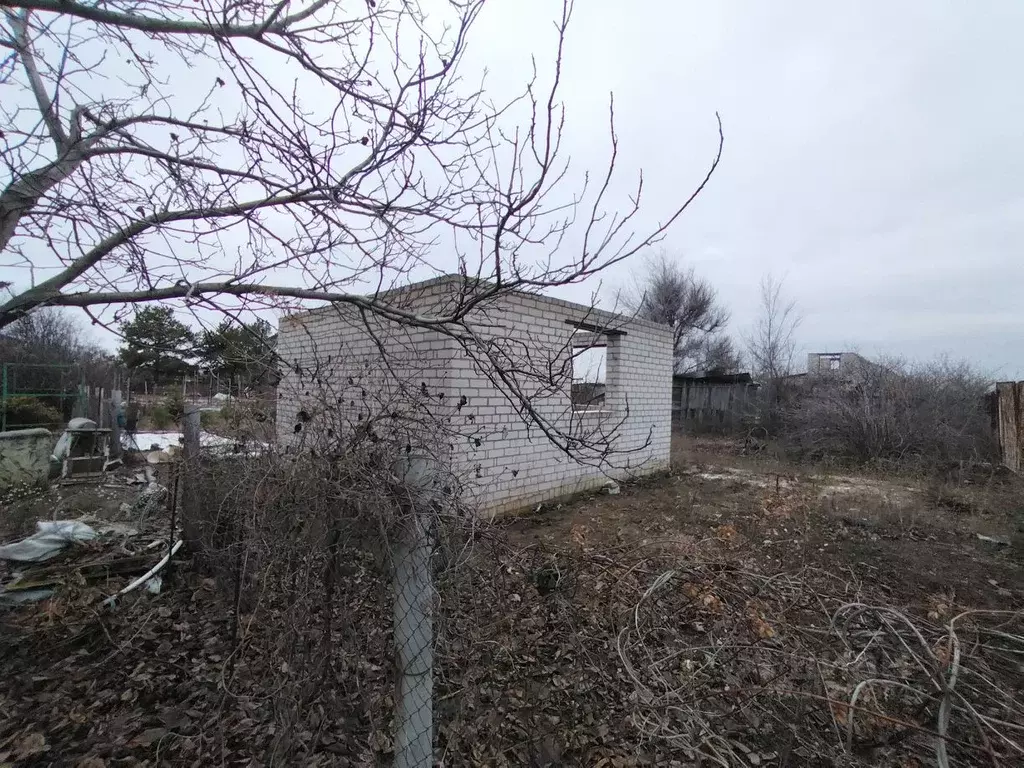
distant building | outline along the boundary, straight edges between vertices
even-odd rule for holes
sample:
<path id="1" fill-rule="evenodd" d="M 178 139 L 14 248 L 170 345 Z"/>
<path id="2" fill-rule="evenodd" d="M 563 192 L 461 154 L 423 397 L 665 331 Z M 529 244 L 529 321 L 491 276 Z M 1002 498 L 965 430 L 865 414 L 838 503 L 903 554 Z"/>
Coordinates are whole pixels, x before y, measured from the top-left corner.
<path id="1" fill-rule="evenodd" d="M 830 375 L 845 378 L 855 377 L 876 366 L 875 364 L 855 352 L 820 352 L 818 353 L 809 353 L 807 360 L 807 374 L 811 376 L 820 375 Z"/>

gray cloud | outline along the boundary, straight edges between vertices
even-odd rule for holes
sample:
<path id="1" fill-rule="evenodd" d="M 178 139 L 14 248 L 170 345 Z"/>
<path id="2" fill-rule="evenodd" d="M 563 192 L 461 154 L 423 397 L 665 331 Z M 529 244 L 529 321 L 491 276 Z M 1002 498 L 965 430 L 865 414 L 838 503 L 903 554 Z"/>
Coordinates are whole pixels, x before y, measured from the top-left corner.
<path id="1" fill-rule="evenodd" d="M 706 171 L 716 148 L 715 110 L 721 112 L 726 134 L 725 157 L 713 181 L 663 243 L 713 281 L 733 313 L 732 331 L 738 336 L 753 321 L 759 278 L 768 271 L 782 276 L 805 317 L 799 339 L 805 350 L 858 348 L 869 354 L 897 354 L 921 359 L 940 353 L 969 358 L 1001 376 L 1024 378 L 1024 271 L 1018 251 L 1024 238 L 1024 92 L 1017 83 L 1024 61 L 1019 35 L 1024 26 L 1024 4 L 1011 0 L 969 4 L 908 1 L 742 3 L 653 0 L 640 5 L 608 0 L 578 0 L 567 47 L 562 94 L 569 121 L 563 149 L 574 158 L 571 179 L 580 182 L 584 170 L 602 173 L 608 157 L 607 110 L 609 94 L 614 90 L 622 172 L 612 190 L 619 207 L 627 204 L 639 168 L 645 171 L 645 212 L 637 224 L 650 227 L 686 196 Z M 498 102 L 521 90 L 536 55 L 541 80 L 550 77 L 555 4 L 547 0 L 491 0 L 473 37 L 466 80 L 488 68 L 487 95 Z M 564 297 L 586 301 L 597 292 L 606 299 L 636 271 L 636 264 L 619 266 L 597 281 L 565 291 Z"/>
<path id="2" fill-rule="evenodd" d="M 577 168 L 600 167 L 606 156 L 603 129 L 608 92 L 614 89 L 624 168 L 645 168 L 647 205 L 661 213 L 702 175 L 714 148 L 713 113 L 720 110 L 726 130 L 726 157 L 713 183 L 664 242 L 714 281 L 733 310 L 735 332 L 751 322 L 759 277 L 767 271 L 787 275 L 787 288 L 806 316 L 799 338 L 806 349 L 857 347 L 869 353 L 927 357 L 939 353 L 968 358 L 1003 376 L 1024 376 L 1024 272 L 1018 251 L 1024 238 L 1024 92 L 1014 83 L 1024 64 L 1018 33 L 1024 26 L 1024 5 L 1009 1 L 975 4 L 865 2 L 848 4 L 808 2 L 744 3 L 649 2 L 639 6 L 592 0 L 578 4 L 569 42 L 564 95 L 570 120 L 569 143 Z M 476 56 L 490 60 L 497 90 L 510 83 L 530 52 L 545 56 L 543 36 L 532 31 L 551 14 L 550 3 L 499 2 L 487 11 Z M 629 267 L 604 276 L 605 286 L 624 280 Z M 594 286 L 582 286 L 575 296 L 584 299 Z"/>

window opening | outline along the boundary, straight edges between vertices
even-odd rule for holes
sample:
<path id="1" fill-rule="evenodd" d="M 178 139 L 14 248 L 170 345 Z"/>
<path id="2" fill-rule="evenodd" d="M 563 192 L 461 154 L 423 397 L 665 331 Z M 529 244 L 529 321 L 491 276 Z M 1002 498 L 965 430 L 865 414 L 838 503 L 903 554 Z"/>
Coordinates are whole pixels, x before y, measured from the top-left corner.
<path id="1" fill-rule="evenodd" d="M 607 363 L 608 344 L 606 336 L 583 331 L 575 331 L 572 338 L 572 359 L 571 403 L 574 410 L 594 410 L 605 406 L 608 368 Z"/>

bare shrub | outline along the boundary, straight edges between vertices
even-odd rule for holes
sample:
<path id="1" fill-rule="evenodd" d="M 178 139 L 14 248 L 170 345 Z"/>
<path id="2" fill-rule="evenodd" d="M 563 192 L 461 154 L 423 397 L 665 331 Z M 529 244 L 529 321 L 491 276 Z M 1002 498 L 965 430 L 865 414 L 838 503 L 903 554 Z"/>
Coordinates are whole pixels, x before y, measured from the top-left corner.
<path id="1" fill-rule="evenodd" d="M 898 360 L 863 364 L 850 377 L 809 376 L 786 411 L 783 430 L 789 445 L 804 457 L 906 469 L 940 469 L 957 462 L 992 461 L 997 457 L 997 448 L 983 400 L 990 381 L 967 364 L 941 359 L 930 363 L 917 365 Z"/>
<path id="2" fill-rule="evenodd" d="M 420 511 L 428 521 L 431 553 L 441 529 L 451 538 L 458 513 L 453 484 L 439 482 L 428 506 L 397 469 L 393 444 L 347 441 L 343 450 L 286 455 L 268 452 L 258 456 L 206 459 L 198 470 L 204 512 L 189 535 L 202 543 L 193 549 L 230 601 L 225 676 L 229 690 L 236 679 L 261 682 L 253 689 L 247 688 L 248 706 L 272 711 L 277 735 L 267 749 L 268 764 L 314 752 L 326 723 L 321 713 L 330 711 L 332 722 L 344 722 L 352 756 L 364 759 L 391 748 L 383 743 L 404 715 L 394 711 L 395 647 L 401 648 L 393 608 L 402 586 L 395 577 L 404 529 Z M 294 743 L 296 733 L 308 734 L 304 744 Z"/>
<path id="3" fill-rule="evenodd" d="M 801 322 L 801 318 L 795 302 L 786 298 L 783 292 L 784 282 L 769 274 L 762 278 L 760 286 L 760 314 L 745 341 L 751 365 L 762 386 L 756 409 L 757 424 L 766 434 L 773 435 L 778 431 L 783 414 L 792 396 L 791 378 L 795 348 L 795 334 Z"/>
<path id="4" fill-rule="evenodd" d="M 200 567 L 214 575 L 230 601 L 230 675 L 238 664 L 264 682 L 252 694 L 273 711 L 278 733 L 266 760 L 295 759 L 317 745 L 289 743 L 290 733 L 318 733 L 317 712 L 339 713 L 350 722 L 345 734 L 359 746 L 351 756 L 361 762 L 393 749 L 396 765 L 426 765 L 433 755 L 432 673 L 437 592 L 433 582 L 440 564 L 456 563 L 473 519 L 460 505 L 460 479 L 452 474 L 447 456 L 458 429 L 450 417 L 462 408 L 457 398 L 441 398 L 418 377 L 388 374 L 373 381 L 340 375 L 317 357 L 303 379 L 307 394 L 295 416 L 295 438 L 288 450 L 229 457 L 189 456 L 187 469 L 200 500 L 185 513 L 184 536 Z M 394 355 L 382 357 L 371 370 L 398 364 Z M 242 419 L 242 408 L 233 403 L 226 416 Z"/>

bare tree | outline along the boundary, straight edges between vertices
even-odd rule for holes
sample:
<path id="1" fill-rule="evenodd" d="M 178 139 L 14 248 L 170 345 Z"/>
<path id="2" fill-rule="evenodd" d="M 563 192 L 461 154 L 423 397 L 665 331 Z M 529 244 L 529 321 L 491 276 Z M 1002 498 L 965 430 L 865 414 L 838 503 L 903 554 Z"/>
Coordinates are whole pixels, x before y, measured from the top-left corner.
<path id="1" fill-rule="evenodd" d="M 731 337 L 721 334 L 706 339 L 703 348 L 700 352 L 701 363 L 700 368 L 710 374 L 727 374 L 738 373 L 743 366 L 744 361 L 742 354 L 736 347 Z"/>
<path id="2" fill-rule="evenodd" d="M 634 238 L 630 223 L 639 210 L 640 184 L 623 214 L 607 211 L 618 144 L 611 121 L 611 160 L 595 186 L 574 193 L 559 189 L 569 170 L 560 153 L 565 113 L 558 100 L 564 40 L 572 9 L 570 0 L 560 6 L 551 79 L 546 88 L 536 76 L 513 102 L 494 106 L 464 80 L 464 54 L 485 0 L 426 8 L 414 0 L 373 0 L 355 7 L 317 0 L 297 4 L 266 0 L 241 5 L 223 0 L 86 3 L 70 0 L 11 0 L 5 4 L 5 48 L 2 159 L 10 181 L 0 195 L 0 245 L 7 267 L 23 267 L 31 284 L 0 307 L 0 327 L 40 305 L 98 306 L 175 298 L 195 306 L 217 306 L 218 297 L 246 297 L 251 306 L 288 306 L 287 299 L 340 301 L 399 322 L 434 325 L 457 324 L 474 305 L 513 289 L 538 290 L 581 280 L 636 253 L 660 236 L 685 209 L 693 195 L 675 205 L 649 234 Z M 423 276 L 456 270 L 490 283 L 441 317 L 411 315 L 366 295 L 401 282 L 413 268 Z M 575 224 L 580 229 L 576 254 L 559 247 Z M 440 253 L 458 254 L 448 267 Z"/>
<path id="3" fill-rule="evenodd" d="M 675 372 L 682 373 L 738 367 L 739 362 L 731 341 L 722 334 L 729 319 L 729 312 L 720 304 L 716 290 L 707 280 L 698 276 L 692 267 L 687 268 L 665 251 L 647 258 L 644 271 L 632 286 L 618 292 L 618 303 L 639 317 L 673 326 L 674 333 Z"/>
<path id="4" fill-rule="evenodd" d="M 78 362 L 86 351 L 92 352 L 92 347 L 84 341 L 80 325 L 65 312 L 54 308 L 47 308 L 21 317 L 0 332 L 4 347 L 4 356 L 6 361 L 57 364 Z"/>
<path id="5" fill-rule="evenodd" d="M 795 345 L 794 336 L 801 320 L 795 301 L 788 300 L 783 293 L 783 281 L 769 274 L 762 278 L 760 286 L 760 314 L 746 342 L 748 353 L 755 372 L 765 381 L 773 383 L 792 373 Z"/>
<path id="6" fill-rule="evenodd" d="M 21 290 L 0 307 L 0 328 L 43 306 L 114 307 L 113 323 L 125 304 L 174 300 L 192 309 L 211 308 L 233 315 L 244 309 L 291 308 L 298 302 L 333 302 L 335 312 L 355 317 L 381 346 L 369 365 L 396 386 L 410 386 L 408 365 L 379 338 L 381 327 L 398 336 L 431 330 L 452 341 L 515 407 L 516 413 L 573 456 L 587 456 L 608 443 L 609 431 L 584 433 L 537 402 L 571 381 L 571 330 L 566 325 L 564 347 L 538 356 L 526 341 L 495 333 L 499 301 L 518 291 L 534 292 L 583 280 L 649 247 L 679 218 L 716 169 L 722 145 L 694 191 L 662 213 L 657 226 L 642 235 L 632 231 L 641 206 L 642 176 L 622 212 L 612 211 L 617 151 L 613 108 L 609 110 L 610 160 L 582 189 L 564 189 L 571 176 L 561 148 L 565 116 L 559 95 L 565 37 L 573 2 L 560 3 L 551 66 L 529 81 L 518 98 L 496 106 L 466 80 L 465 53 L 485 0 L 442 3 L 396 0 L 343 4 L 319 0 L 197 0 L 112 0 L 99 5 L 72 0 L 5 0 L 0 45 L 10 51 L 4 66 L 0 155 L 10 181 L 0 194 L 0 246 L 4 267 L 25 269 Z M 452 414 L 421 413 L 414 399 L 388 411 L 389 431 L 369 428 L 357 416 L 343 434 L 323 432 L 333 456 L 357 456 L 359 446 L 386 445 L 368 466 L 387 467 L 403 430 L 409 452 L 450 420 Z M 429 308 L 392 289 L 411 280 L 457 272 L 462 282 Z M 415 511 L 399 515 L 402 545 L 394 548 L 396 574 L 422 556 L 429 543 Z M 396 755 L 397 764 L 430 765 L 431 733 L 418 732 Z M 332 534 L 321 549 L 303 551 L 334 561 L 338 542 Z M 396 633 L 407 624 L 394 604 Z M 416 599 L 425 599 L 429 588 L 420 578 Z M 418 693 L 412 685 L 400 693 L 403 703 Z M 396 743 L 416 724 L 400 723 Z M 394 515 L 392 493 L 380 505 Z M 390 469 L 374 475 L 386 487 Z M 328 518 L 341 504 L 332 496 Z"/>
<path id="7" fill-rule="evenodd" d="M 777 279 L 771 274 L 766 274 L 761 280 L 761 294 L 760 313 L 752 331 L 746 339 L 746 346 L 755 372 L 762 380 L 773 384 L 793 373 L 793 361 L 796 345 L 794 338 L 801 321 L 800 313 L 797 308 L 797 302 L 786 298 L 782 292 L 783 281 Z"/>
<path id="8" fill-rule="evenodd" d="M 37 418 L 24 418 L 41 407 L 49 407 L 53 416 L 52 423 L 48 421 L 46 426 L 59 426 L 62 420 L 71 417 L 78 385 L 84 383 L 97 387 L 110 387 L 115 383 L 116 369 L 113 358 L 90 340 L 79 318 L 66 310 L 48 307 L 37 310 L 21 317 L 0 331 L 0 360 L 3 364 L 4 393 L 8 399 L 0 406 L 6 410 L 6 424 L 36 424 Z"/>
<path id="9" fill-rule="evenodd" d="M 746 341 L 747 351 L 755 374 L 761 382 L 758 403 L 760 414 L 760 425 L 772 435 L 778 431 L 789 392 L 786 385 L 793 368 L 795 345 L 794 337 L 801 320 L 795 301 L 786 298 L 783 292 L 783 281 L 770 274 L 763 276 L 760 285 L 760 313 Z"/>
<path id="10" fill-rule="evenodd" d="M 0 332 L 0 350 L 4 362 L 34 364 L 37 375 L 44 376 L 47 366 L 76 366 L 84 378 L 92 383 L 106 385 L 113 378 L 113 361 L 110 355 L 89 339 L 81 323 L 71 314 L 58 308 L 44 308 L 21 317 Z M 58 375 L 55 369 L 50 374 Z"/>

